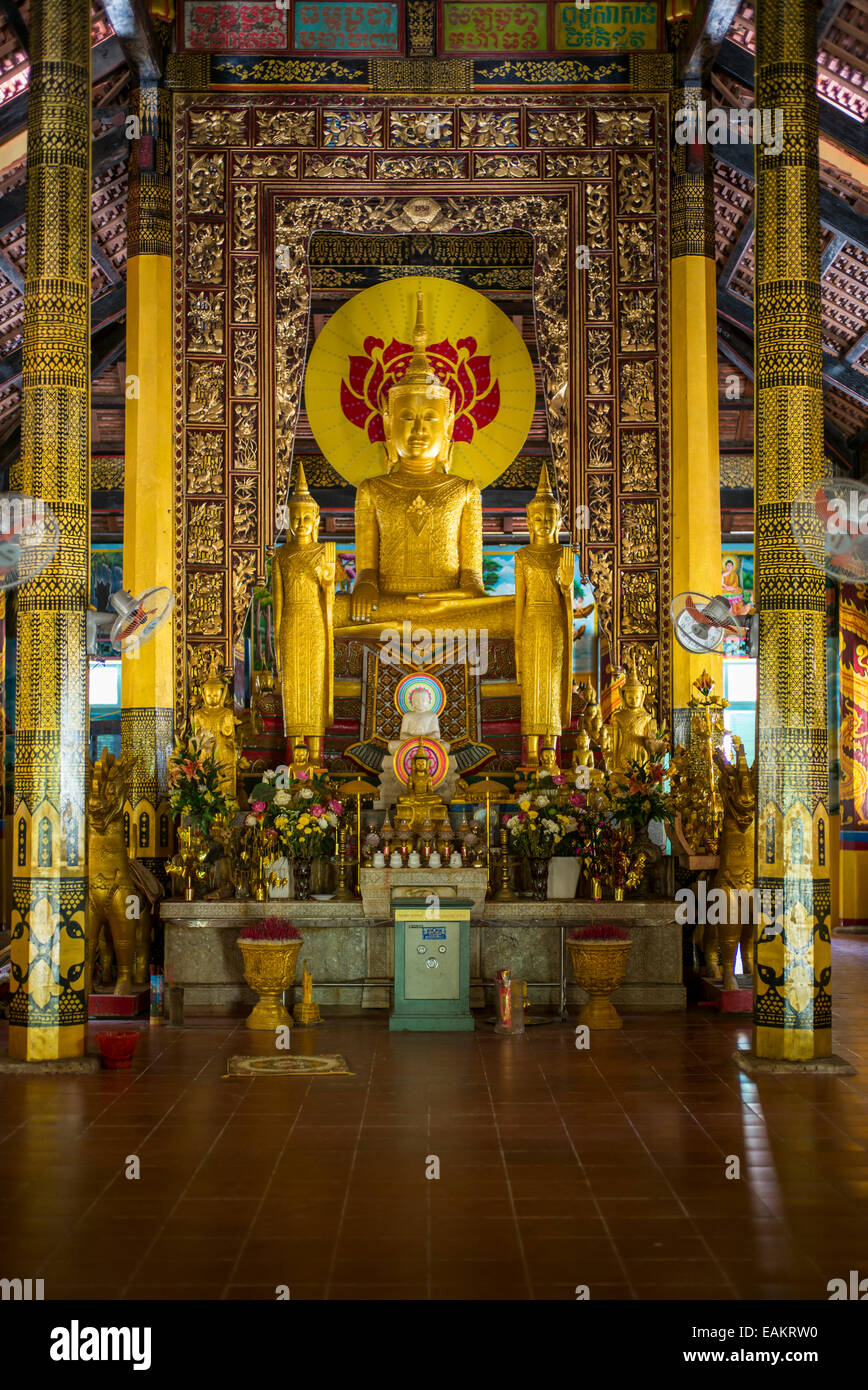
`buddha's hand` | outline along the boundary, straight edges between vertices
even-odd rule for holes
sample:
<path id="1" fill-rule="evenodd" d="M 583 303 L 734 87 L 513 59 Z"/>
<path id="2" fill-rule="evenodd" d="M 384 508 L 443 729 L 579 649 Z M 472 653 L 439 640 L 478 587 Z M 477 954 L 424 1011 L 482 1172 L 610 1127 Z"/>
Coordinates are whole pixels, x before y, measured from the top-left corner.
<path id="1" fill-rule="evenodd" d="M 353 621 L 370 621 L 373 605 L 378 602 L 379 594 L 377 586 L 371 582 L 363 581 L 356 584 L 353 590 L 351 598 L 351 617 Z"/>

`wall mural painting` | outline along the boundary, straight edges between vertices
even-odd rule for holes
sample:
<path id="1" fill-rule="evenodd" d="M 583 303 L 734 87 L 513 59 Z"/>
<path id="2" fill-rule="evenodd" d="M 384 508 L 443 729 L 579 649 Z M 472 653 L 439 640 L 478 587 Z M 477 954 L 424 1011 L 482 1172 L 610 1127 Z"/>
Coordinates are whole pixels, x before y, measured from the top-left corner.
<path id="1" fill-rule="evenodd" d="M 312 296 L 310 246 L 313 234 L 429 238 L 439 252 L 412 272 L 444 274 L 443 240 L 514 231 L 533 237 L 533 303 L 552 472 L 565 513 L 576 520 L 580 569 L 594 584 L 599 632 L 621 663 L 634 654 L 656 710 L 665 713 L 670 701 L 670 544 L 668 222 L 668 99 L 666 95 L 481 93 L 459 96 L 293 95 L 268 92 L 179 95 L 174 104 L 176 447 L 176 591 L 186 597 L 176 629 L 176 690 L 180 716 L 188 688 L 216 654 L 226 667 L 241 637 L 254 589 L 265 584 L 267 548 L 274 543 L 277 508 L 287 495 L 309 343 Z"/>

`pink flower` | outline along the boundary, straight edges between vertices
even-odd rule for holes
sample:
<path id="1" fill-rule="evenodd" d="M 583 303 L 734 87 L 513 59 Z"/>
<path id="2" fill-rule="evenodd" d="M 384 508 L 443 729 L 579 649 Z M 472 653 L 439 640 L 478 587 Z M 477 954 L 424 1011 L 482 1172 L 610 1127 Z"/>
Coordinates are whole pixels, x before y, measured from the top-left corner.
<path id="1" fill-rule="evenodd" d="M 343 810 L 342 802 L 332 799 L 329 802 L 329 809 L 336 815 L 341 815 Z"/>
<path id="2" fill-rule="evenodd" d="M 316 817 L 320 817 L 324 815 L 325 809 L 321 804 L 313 804 L 310 809 L 310 814 Z"/>
<path id="3" fill-rule="evenodd" d="M 554 784 L 559 786 L 565 784 L 565 777 L 561 774 L 557 774 L 559 775 L 554 775 L 552 779 Z"/>
<path id="4" fill-rule="evenodd" d="M 261 816 L 266 810 L 266 803 L 262 800 L 251 803 L 251 812 L 257 816 Z"/>
<path id="5" fill-rule="evenodd" d="M 304 769 L 299 769 L 297 773 L 294 774 L 298 780 L 303 781 L 308 780 L 309 776 L 308 770 Z"/>

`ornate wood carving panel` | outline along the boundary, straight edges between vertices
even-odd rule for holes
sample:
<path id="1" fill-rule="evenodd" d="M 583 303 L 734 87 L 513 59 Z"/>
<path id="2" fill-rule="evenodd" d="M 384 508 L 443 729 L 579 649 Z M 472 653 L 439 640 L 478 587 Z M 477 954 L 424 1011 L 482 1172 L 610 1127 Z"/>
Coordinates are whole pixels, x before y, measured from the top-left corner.
<path id="1" fill-rule="evenodd" d="M 276 508 L 286 496 L 310 330 L 311 279 L 307 253 L 311 234 L 464 236 L 513 229 L 534 235 L 534 300 L 543 392 L 559 492 L 571 518 L 584 503 L 592 521 L 574 537 L 596 581 L 602 628 L 621 662 L 634 650 L 661 710 L 669 706 L 670 487 L 669 458 L 668 142 L 666 97 L 576 94 L 455 96 L 280 94 L 247 94 L 175 95 L 174 252 L 175 256 L 176 586 L 187 606 L 177 627 L 176 688 L 179 707 L 186 703 L 186 679 L 207 664 L 213 651 L 229 665 L 254 583 L 263 579 L 266 547 L 274 543 Z"/>

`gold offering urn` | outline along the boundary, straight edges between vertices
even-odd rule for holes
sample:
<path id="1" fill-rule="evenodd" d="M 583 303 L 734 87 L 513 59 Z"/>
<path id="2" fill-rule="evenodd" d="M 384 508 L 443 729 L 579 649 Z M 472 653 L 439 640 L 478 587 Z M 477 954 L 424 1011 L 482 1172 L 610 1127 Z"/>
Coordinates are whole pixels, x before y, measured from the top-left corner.
<path id="1" fill-rule="evenodd" d="M 298 957 L 303 941 L 297 928 L 276 918 L 270 918 L 247 925 L 238 937 L 237 943 L 243 959 L 245 981 L 259 996 L 257 1003 L 246 1020 L 247 1029 L 271 1032 L 277 1027 L 292 1027 L 292 1020 L 283 1002 L 283 996 L 294 982 Z"/>

